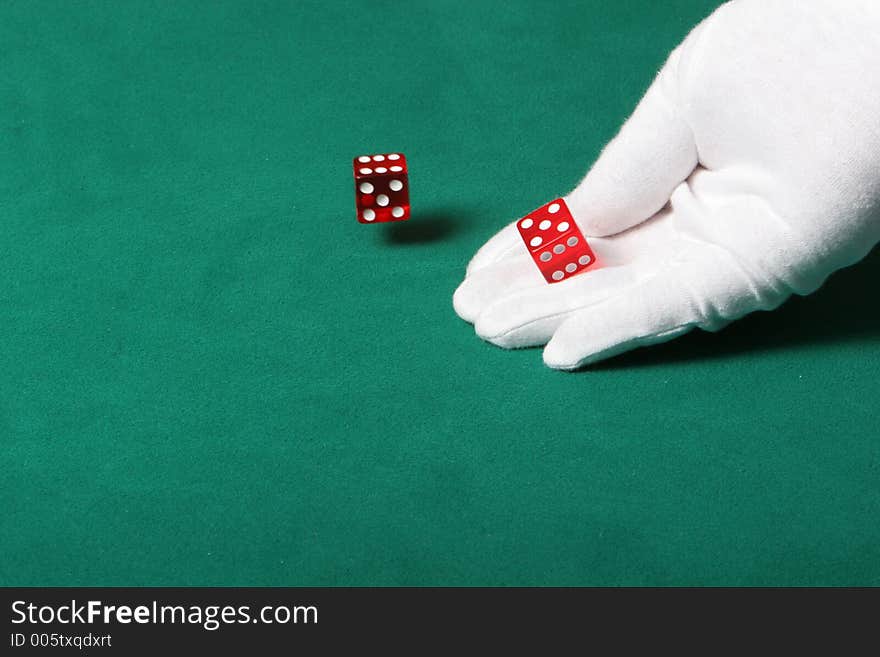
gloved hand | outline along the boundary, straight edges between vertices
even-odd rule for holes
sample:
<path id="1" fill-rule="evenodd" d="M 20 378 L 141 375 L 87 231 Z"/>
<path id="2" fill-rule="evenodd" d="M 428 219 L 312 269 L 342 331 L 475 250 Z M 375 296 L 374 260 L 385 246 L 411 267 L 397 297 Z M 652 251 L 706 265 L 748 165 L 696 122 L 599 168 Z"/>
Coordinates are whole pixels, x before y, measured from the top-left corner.
<path id="1" fill-rule="evenodd" d="M 829 274 L 864 257 L 880 238 L 880 1 L 868 0 L 736 0 L 722 6 L 698 26 L 672 54 L 634 112 L 566 202 L 597 255 L 601 266 L 556 284 L 546 285 L 512 224 L 488 241 L 469 263 L 466 278 L 454 295 L 455 310 L 482 338 L 507 349 L 546 344 L 543 361 L 552 368 L 573 369 L 645 345 L 666 341 L 697 327 L 713 331 L 752 311 L 774 309 L 793 293 L 807 294 L 817 289 Z"/>

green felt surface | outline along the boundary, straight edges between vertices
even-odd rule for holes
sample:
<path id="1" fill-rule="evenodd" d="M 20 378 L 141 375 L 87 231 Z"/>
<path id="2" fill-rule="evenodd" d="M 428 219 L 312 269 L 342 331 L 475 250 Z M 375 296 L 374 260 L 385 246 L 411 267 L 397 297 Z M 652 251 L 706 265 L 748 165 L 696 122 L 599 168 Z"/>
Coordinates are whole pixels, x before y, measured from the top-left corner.
<path id="1" fill-rule="evenodd" d="M 697 334 L 572 375 L 547 370 L 537 349 L 508 353 L 481 342 L 453 312 L 450 298 L 472 253 L 502 225 L 573 186 L 633 107 L 671 48 L 718 3 L 707 0 L 599 2 L 14 2 L 0 4 L 0 317 L 0 583 L 9 585 L 880 584 L 880 502 L 878 253 L 835 277 L 816 295 L 747 319 L 715 335 Z M 405 151 L 410 163 L 414 217 L 407 224 L 363 226 L 354 221 L 350 158 L 363 152 Z"/>

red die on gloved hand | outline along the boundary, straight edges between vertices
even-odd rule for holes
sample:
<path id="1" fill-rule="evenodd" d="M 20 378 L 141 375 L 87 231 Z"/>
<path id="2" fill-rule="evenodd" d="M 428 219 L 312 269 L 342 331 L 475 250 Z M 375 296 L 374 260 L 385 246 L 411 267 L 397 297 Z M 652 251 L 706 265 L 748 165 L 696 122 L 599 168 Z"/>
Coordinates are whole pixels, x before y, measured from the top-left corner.
<path id="1" fill-rule="evenodd" d="M 555 283 L 580 273 L 595 263 L 596 257 L 574 221 L 564 200 L 560 198 L 540 207 L 517 222 L 517 227 L 534 261 L 544 276 L 548 283 Z"/>
<path id="2" fill-rule="evenodd" d="M 375 223 L 408 220 L 410 215 L 407 168 L 405 156 L 399 153 L 364 155 L 353 159 L 354 170 L 357 218 L 360 223 Z"/>

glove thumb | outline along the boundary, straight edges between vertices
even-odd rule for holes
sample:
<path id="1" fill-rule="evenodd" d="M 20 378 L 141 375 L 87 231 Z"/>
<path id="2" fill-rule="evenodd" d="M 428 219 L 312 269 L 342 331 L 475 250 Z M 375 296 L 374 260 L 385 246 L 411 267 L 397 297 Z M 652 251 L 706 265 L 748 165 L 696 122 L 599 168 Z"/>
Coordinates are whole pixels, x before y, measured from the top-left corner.
<path id="1" fill-rule="evenodd" d="M 667 203 L 673 190 L 690 175 L 699 161 L 692 130 L 681 115 L 677 100 L 677 74 L 681 52 L 680 46 L 673 52 L 630 118 L 625 123 L 616 137 L 608 144 L 582 182 L 565 199 L 583 232 L 592 236 L 605 236 L 619 233 L 650 218 Z"/>

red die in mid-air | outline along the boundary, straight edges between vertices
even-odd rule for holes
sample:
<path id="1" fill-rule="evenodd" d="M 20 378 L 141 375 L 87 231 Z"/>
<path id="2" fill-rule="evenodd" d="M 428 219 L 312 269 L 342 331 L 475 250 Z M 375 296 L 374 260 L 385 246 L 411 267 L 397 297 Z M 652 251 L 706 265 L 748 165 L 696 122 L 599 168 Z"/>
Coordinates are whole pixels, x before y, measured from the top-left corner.
<path id="1" fill-rule="evenodd" d="M 407 169 L 405 155 L 398 153 L 365 155 L 353 158 L 357 217 L 360 223 L 373 223 L 408 220 L 410 215 Z"/>
<path id="2" fill-rule="evenodd" d="M 595 263 L 596 257 L 575 222 L 564 200 L 556 199 L 534 211 L 517 222 L 519 232 L 535 262 L 548 283 L 555 283 L 575 275 L 587 269 Z"/>

